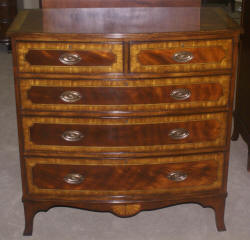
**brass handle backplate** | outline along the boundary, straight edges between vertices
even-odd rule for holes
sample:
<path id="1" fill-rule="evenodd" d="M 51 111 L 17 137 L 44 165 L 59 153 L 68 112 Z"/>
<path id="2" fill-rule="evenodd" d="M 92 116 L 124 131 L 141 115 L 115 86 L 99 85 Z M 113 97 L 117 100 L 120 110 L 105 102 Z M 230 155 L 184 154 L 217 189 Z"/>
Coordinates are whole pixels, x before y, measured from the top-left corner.
<path id="1" fill-rule="evenodd" d="M 82 96 L 79 92 L 75 91 L 67 91 L 63 92 L 60 96 L 60 99 L 65 102 L 69 103 L 73 103 L 79 101 L 82 97 Z"/>
<path id="2" fill-rule="evenodd" d="M 174 172 L 170 172 L 167 176 L 168 179 L 172 181 L 179 182 L 186 180 L 188 176 L 186 173 L 179 171 L 172 171 Z"/>
<path id="3" fill-rule="evenodd" d="M 75 53 L 73 53 L 69 52 L 71 53 L 66 53 L 62 54 L 59 58 L 60 62 L 66 65 L 73 65 L 81 61 L 82 59 L 79 54 Z"/>
<path id="4" fill-rule="evenodd" d="M 72 130 L 68 131 L 65 131 L 62 135 L 61 137 L 66 141 L 74 142 L 77 141 L 81 140 L 84 136 L 80 131 Z"/>
<path id="5" fill-rule="evenodd" d="M 179 89 L 174 89 L 170 94 L 171 97 L 176 100 L 186 100 L 186 99 L 190 98 L 191 94 L 191 93 L 188 89 L 182 88 L 177 88 Z"/>
<path id="6" fill-rule="evenodd" d="M 189 132 L 185 129 L 181 128 L 176 128 L 178 129 L 172 129 L 169 133 L 168 135 L 170 135 L 168 136 L 175 140 L 179 140 L 187 138 L 189 136 Z"/>
<path id="7" fill-rule="evenodd" d="M 69 184 L 78 184 L 82 183 L 84 179 L 83 175 L 82 175 L 78 173 L 71 173 L 69 174 L 64 177 L 64 181 Z"/>
<path id="8" fill-rule="evenodd" d="M 181 63 L 186 63 L 190 61 L 194 58 L 193 54 L 190 52 L 184 51 L 180 51 L 182 52 L 178 52 L 173 55 L 173 58 L 176 62 Z"/>

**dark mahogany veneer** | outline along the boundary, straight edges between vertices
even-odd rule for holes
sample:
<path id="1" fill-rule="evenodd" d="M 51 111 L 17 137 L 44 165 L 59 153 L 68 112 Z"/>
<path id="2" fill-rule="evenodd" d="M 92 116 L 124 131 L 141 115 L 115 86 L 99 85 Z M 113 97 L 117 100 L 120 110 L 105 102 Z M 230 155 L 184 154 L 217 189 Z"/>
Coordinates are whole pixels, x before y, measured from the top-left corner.
<path id="1" fill-rule="evenodd" d="M 224 217 L 225 201 L 227 194 L 227 182 L 233 99 L 240 28 L 219 8 L 200 8 L 200 1 L 169 0 L 139 1 L 122 0 L 90 1 L 69 0 L 51 1 L 42 0 L 42 6 L 47 9 L 26 10 L 20 13 L 8 33 L 12 38 L 20 152 L 25 216 L 25 228 L 24 235 L 31 235 L 33 228 L 33 218 L 38 211 L 45 211 L 55 206 L 66 206 L 98 211 L 107 211 L 121 217 L 132 216 L 144 210 L 151 210 L 183 203 L 197 203 L 215 209 L 216 225 L 219 231 L 225 230 Z M 65 9 L 49 9 L 49 7 L 59 7 L 58 2 Z"/>

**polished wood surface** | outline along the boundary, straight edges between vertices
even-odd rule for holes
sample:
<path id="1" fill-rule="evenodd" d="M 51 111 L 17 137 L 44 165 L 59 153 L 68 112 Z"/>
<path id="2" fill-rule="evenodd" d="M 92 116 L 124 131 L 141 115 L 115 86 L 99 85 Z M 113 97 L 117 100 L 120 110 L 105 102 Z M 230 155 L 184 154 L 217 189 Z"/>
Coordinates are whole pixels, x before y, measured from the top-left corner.
<path id="1" fill-rule="evenodd" d="M 209 33 L 228 32 L 232 32 L 236 33 L 240 30 L 237 24 L 220 8 L 187 8 L 183 7 L 177 8 L 166 8 L 109 8 L 69 9 L 51 9 L 24 11 L 18 16 L 9 31 L 10 35 L 21 33 L 22 36 L 29 33 L 38 34 L 38 33 L 49 34 L 62 33 L 81 34 L 109 34 L 103 37 L 112 37 L 119 38 L 131 34 L 147 34 L 151 33 L 153 34 L 166 32 L 170 37 L 172 32 L 176 34 L 184 32 L 189 35 L 193 33 L 199 35 L 206 34 L 209 30 Z"/>
<path id="2" fill-rule="evenodd" d="M 74 66 L 108 66 L 113 65 L 116 60 L 116 56 L 111 52 L 107 52 L 95 50 L 87 50 L 85 51 L 78 51 L 77 54 L 81 59 L 79 62 L 75 63 L 74 62 Z M 62 56 L 65 52 L 66 51 L 50 50 L 30 50 L 26 55 L 26 61 L 31 65 L 39 65 L 44 66 L 42 65 L 50 66 L 48 65 L 61 66 L 65 66 L 65 64 L 64 63 L 60 61 L 60 56 Z M 75 52 L 69 51 L 68 50 L 68 54 L 75 54 Z"/>
<path id="3" fill-rule="evenodd" d="M 20 72 L 55 73 L 92 73 L 103 72 L 118 73 L 122 71 L 127 71 L 124 67 L 126 57 L 129 58 L 128 63 L 128 72 L 138 73 L 142 72 L 151 73 L 176 72 L 180 73 L 185 72 L 193 72 L 211 70 L 217 70 L 230 69 L 232 66 L 232 39 L 225 40 L 193 41 L 169 41 L 167 42 L 161 41 L 154 43 L 133 42 L 128 49 L 128 57 L 124 52 L 124 46 L 119 42 L 115 44 L 108 42 L 107 44 L 91 43 L 70 43 L 61 44 L 60 42 L 56 43 L 48 43 L 48 44 L 32 42 L 28 43 L 19 43 L 18 53 L 19 69 Z M 82 60 L 68 65 L 59 60 L 65 54 L 77 54 Z M 179 62 L 174 58 L 175 54 L 181 53 L 186 52 L 192 56 L 191 60 L 185 63 Z"/>
<path id="4" fill-rule="evenodd" d="M 214 141 L 220 133 L 220 127 L 218 122 L 214 120 L 202 121 L 178 123 L 153 124 L 143 125 L 115 126 L 85 125 L 41 124 L 35 123 L 30 129 L 30 140 L 36 145 L 43 145 L 50 146 L 48 145 L 71 146 L 99 146 L 106 147 L 111 146 L 115 147 L 124 146 L 143 146 L 160 145 L 188 143 L 207 141 Z M 84 135 L 83 139 L 76 142 L 66 142 L 61 136 L 64 132 L 71 129 L 82 132 Z M 173 139 L 168 135 L 172 129 L 176 129 L 177 128 L 185 128 L 189 133 L 189 135 L 186 139 L 177 141 L 178 140 Z M 154 132 L 154 136 L 152 136 L 152 132 Z"/>
<path id="5" fill-rule="evenodd" d="M 247 168 L 250 172 L 250 120 L 249 107 L 248 103 L 250 102 L 250 94 L 249 96 L 250 84 L 249 80 L 250 78 L 250 71 L 249 67 L 250 61 L 250 13 L 249 15 L 250 9 L 250 2 L 243 0 L 242 12 L 242 16 L 241 23 L 244 29 L 244 32 L 241 37 L 240 48 L 239 71 L 238 81 L 237 84 L 236 101 L 234 119 L 235 120 L 234 127 L 233 140 L 237 140 L 240 133 L 243 138 L 248 146 L 248 164 Z"/>
<path id="6" fill-rule="evenodd" d="M 190 203 L 190 199 L 187 198 L 183 199 L 172 199 L 168 197 L 162 199 L 162 201 L 152 202 L 149 201 L 145 202 L 140 202 L 136 204 L 128 203 L 120 203 L 106 204 L 97 202 L 85 201 L 80 201 L 54 200 L 49 199 L 49 200 L 40 202 L 29 200 L 24 201 L 25 216 L 25 220 L 28 224 L 25 226 L 24 235 L 26 236 L 30 236 L 30 234 L 33 230 L 33 226 L 32 223 L 34 215 L 39 211 L 47 212 L 52 206 L 64 207 L 66 206 L 88 210 L 104 212 L 110 212 L 120 217 L 130 217 L 135 215 L 139 213 L 141 209 L 148 210 L 157 209 L 178 204 Z M 218 194 L 213 196 L 209 195 L 206 195 L 202 198 L 197 196 L 193 196 L 192 201 L 204 207 L 214 207 L 216 215 L 215 217 L 216 221 L 216 225 L 218 229 L 225 229 L 223 218 L 225 208 L 225 195 L 220 195 Z"/>
<path id="7" fill-rule="evenodd" d="M 217 147 L 225 147 L 226 139 L 226 131 L 227 127 L 226 120 L 228 116 L 224 113 L 216 114 L 192 115 L 148 118 L 112 119 L 90 119 L 86 118 L 82 119 L 66 118 L 33 118 L 23 117 L 24 150 L 32 154 L 40 154 L 35 151 L 51 151 L 51 154 L 56 155 L 64 154 L 68 153 L 75 156 L 90 156 L 94 153 L 104 154 L 109 157 L 134 155 L 135 156 L 142 156 L 146 153 L 150 153 L 156 155 L 168 155 L 181 150 L 181 154 L 187 151 L 202 151 L 205 149 Z M 84 136 L 78 141 L 71 142 L 63 140 L 62 136 L 65 131 L 79 131 Z M 172 139 L 169 135 L 172 129 L 184 129 L 190 134 L 184 139 Z"/>
<path id="8" fill-rule="evenodd" d="M 95 194 L 100 195 L 106 195 L 106 201 L 120 195 L 126 194 L 126 190 L 134 194 L 130 196 L 139 201 L 148 195 L 155 194 L 168 195 L 172 192 L 179 194 L 184 194 L 189 192 L 210 191 L 213 189 L 221 187 L 223 177 L 221 173 L 225 157 L 223 153 L 218 153 L 214 154 L 203 154 L 173 157 L 147 158 L 130 158 L 125 161 L 120 159 L 110 160 L 81 159 L 45 158 L 29 157 L 25 158 L 29 188 L 29 192 L 33 194 L 38 193 L 42 194 L 46 199 L 51 197 L 51 189 L 54 189 L 53 195 L 64 195 L 63 198 L 78 199 L 92 199 Z M 76 173 L 83 175 L 83 181 L 75 185 L 64 182 L 66 175 Z M 179 171 L 188 175 L 183 181 L 174 181 L 168 178 L 168 174 Z M 120 202 L 123 200 L 116 199 Z M 66 195 L 70 192 L 70 196 Z M 44 177 L 39 177 L 44 174 Z"/>
<path id="9" fill-rule="evenodd" d="M 183 113 L 183 111 L 190 111 L 191 109 L 205 112 L 209 109 L 215 108 L 218 110 L 227 108 L 229 101 L 230 83 L 231 79 L 230 75 L 216 75 L 218 76 L 194 77 L 172 78 L 119 80 L 115 81 L 111 80 L 66 80 L 26 79 L 20 82 L 20 88 L 22 103 L 22 110 L 27 112 L 32 110 L 41 111 L 40 114 L 47 110 L 60 115 L 60 111 L 70 114 L 77 114 L 78 116 L 86 112 L 94 114 L 111 115 L 118 111 L 125 116 L 132 115 L 142 115 L 155 114 L 159 115 L 159 110 L 165 114 L 169 114 L 174 112 Z M 77 101 L 70 103 L 62 100 L 61 96 L 69 91 L 73 91 L 78 93 L 81 97 Z M 185 88 L 191 94 L 188 98 L 176 100 L 172 95 L 174 91 L 178 91 Z"/>
<path id="10" fill-rule="evenodd" d="M 18 64 L 20 72 L 51 73 L 95 73 L 99 72 L 103 73 L 108 72 L 123 72 L 123 47 L 122 43 L 114 43 L 110 42 L 106 43 L 79 43 L 65 42 L 67 43 L 55 42 L 44 43 L 36 42 L 20 42 L 18 48 Z M 72 62 L 72 64 L 66 64 L 59 60 L 65 54 L 75 54 L 82 59 L 78 62 Z"/>
<path id="11" fill-rule="evenodd" d="M 138 55 L 138 61 L 143 65 L 161 65 L 176 64 L 176 62 L 172 57 L 176 51 L 175 49 L 156 49 L 152 50 L 141 50 L 141 51 Z M 216 47 L 202 48 L 202 47 L 198 49 L 196 48 L 192 49 L 192 48 L 187 49 L 189 48 L 182 49 L 192 53 L 193 57 L 193 59 L 189 61 L 192 63 L 197 63 L 220 62 L 225 56 L 222 48 Z M 218 54 L 214 54 L 215 51 Z"/>
<path id="12" fill-rule="evenodd" d="M 63 193 L 63 190 L 71 191 L 71 195 L 94 193 L 101 195 L 106 193 L 115 195 L 128 193 L 137 194 L 177 192 L 192 192 L 206 189 L 206 190 L 220 187 L 222 181 L 222 177 L 219 170 L 222 168 L 223 158 L 219 161 L 214 159 L 213 155 L 211 160 L 172 163 L 160 164 L 128 165 L 76 165 L 78 164 L 71 165 L 66 163 L 62 164 L 50 164 L 48 160 L 47 163 L 37 163 L 32 169 L 32 184 L 43 193 L 47 190 L 53 189 L 55 194 L 60 192 Z M 64 181 L 64 179 L 67 175 L 74 173 L 81 174 L 84 178 L 82 182 L 78 184 L 70 184 Z M 168 174 L 176 171 L 180 171 L 188 175 L 185 180 L 178 182 L 168 179 Z"/>
<path id="13" fill-rule="evenodd" d="M 197 7 L 183 8 L 144 8 L 135 8 L 104 8 L 27 10 L 19 14 L 9 31 L 13 43 L 14 67 L 24 204 L 26 225 L 24 235 L 31 235 L 34 215 L 41 210 L 45 211 L 54 206 L 69 206 L 98 211 L 108 211 L 123 217 L 132 216 L 143 210 L 150 210 L 177 204 L 194 202 L 215 209 L 216 223 L 218 231 L 225 230 L 224 219 L 225 200 L 227 193 L 227 181 L 234 86 L 236 71 L 238 36 L 241 30 L 221 9 L 215 8 L 201 9 Z M 70 184 L 72 173 L 83 175 L 82 184 L 76 185 Z M 174 62 L 176 54 L 180 56 L 181 62 Z M 62 65 L 57 61 L 62 61 L 70 64 Z M 73 102 L 67 102 L 67 98 L 73 98 Z M 74 94 L 79 97 L 74 103 Z M 85 66 L 81 59 L 87 62 Z"/>
<path id="14" fill-rule="evenodd" d="M 132 43 L 130 48 L 130 52 L 131 72 L 155 72 L 159 73 L 170 72 L 189 72 L 221 69 L 230 69 L 232 66 L 232 42 L 230 38 L 225 40 L 207 41 L 180 41 L 176 42 L 172 41 L 167 42 L 147 43 Z M 179 62 L 174 58 L 175 54 L 181 54 L 185 52 L 193 58 L 185 62 Z"/>
<path id="15" fill-rule="evenodd" d="M 30 101 L 35 104 L 64 104 L 68 105 L 70 104 L 64 101 L 59 97 L 65 92 L 68 91 L 75 91 L 81 94 L 82 98 L 74 104 L 89 105 L 114 105 L 147 104 L 170 103 L 174 103 L 182 101 L 188 102 L 199 101 L 214 101 L 218 100 L 222 97 L 223 93 L 223 89 L 221 85 L 217 83 L 208 83 L 206 84 L 195 84 L 185 85 L 169 86 L 147 87 L 115 87 L 111 88 L 105 87 L 87 87 L 83 88 L 65 87 L 60 87 L 32 86 L 27 94 Z M 183 100 L 178 100 L 172 97 L 171 98 L 171 93 L 175 90 L 181 89 L 187 89 L 191 92 L 191 96 L 187 99 Z"/>
<path id="16" fill-rule="evenodd" d="M 195 6 L 200 6 L 201 4 L 201 0 L 142 0 L 108 0 L 90 0 L 92 1 L 86 0 L 40 0 L 41 6 L 41 7 L 46 8 L 86 8 L 90 7 L 95 8 L 106 7 L 104 8 L 111 7 L 142 7 L 140 6 L 147 7 L 173 7 L 184 6 L 188 7 Z"/>

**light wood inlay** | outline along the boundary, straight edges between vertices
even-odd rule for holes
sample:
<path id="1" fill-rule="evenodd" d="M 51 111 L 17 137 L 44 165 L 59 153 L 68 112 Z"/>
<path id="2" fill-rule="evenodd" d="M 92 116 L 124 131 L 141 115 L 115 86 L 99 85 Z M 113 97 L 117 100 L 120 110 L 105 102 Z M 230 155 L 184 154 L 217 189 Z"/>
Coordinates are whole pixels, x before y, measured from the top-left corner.
<path id="1" fill-rule="evenodd" d="M 24 73 L 70 73 L 74 74 L 83 73 L 109 73 L 113 72 L 115 73 L 119 73 L 123 72 L 123 47 L 121 43 L 102 43 L 104 44 L 96 43 L 77 43 L 63 42 L 65 43 L 57 42 L 18 42 L 17 45 L 18 71 Z M 39 65 L 31 65 L 29 61 L 27 61 L 27 57 L 30 51 L 34 51 L 34 50 L 42 52 L 43 50 L 47 55 L 46 51 L 51 51 L 53 50 L 63 52 L 63 51 L 67 52 L 88 51 L 97 54 L 99 50 L 99 52 L 105 56 L 105 54 L 110 54 L 114 55 L 115 59 L 114 64 L 107 66 L 90 66 L 58 66 L 58 64 L 53 65 L 53 64 L 47 66 L 43 64 Z M 57 61 L 57 59 L 54 60 Z"/>
<path id="2" fill-rule="evenodd" d="M 188 193 L 203 190 L 210 190 L 218 188 L 221 186 L 223 176 L 222 171 L 224 160 L 224 153 L 217 153 L 215 154 L 206 154 L 150 159 L 151 158 L 141 159 L 131 159 L 127 161 L 117 160 L 90 160 L 78 159 L 42 158 L 26 158 L 25 162 L 28 181 L 29 193 L 32 194 L 37 194 L 56 195 L 67 194 L 67 196 L 76 196 L 80 194 L 99 195 L 105 195 L 109 194 L 113 195 L 126 194 L 151 194 L 177 192 Z M 90 170 L 104 167 L 106 170 L 116 168 L 115 175 L 105 175 L 106 183 L 103 178 L 103 186 L 99 185 L 97 178 L 96 181 L 96 190 L 89 190 L 94 182 L 92 173 L 85 172 L 85 177 L 90 179 L 77 186 L 71 186 L 63 183 L 63 178 L 58 171 L 58 176 L 54 175 L 53 169 L 48 179 L 55 177 L 55 183 L 51 179 L 50 189 L 39 187 L 33 182 L 37 182 L 37 184 L 48 185 L 41 179 L 33 180 L 36 178 L 35 173 L 39 174 L 39 169 L 43 168 L 48 169 L 58 166 L 58 169 L 66 167 L 70 171 L 76 168 L 81 171 L 79 166 Z M 143 182 L 142 178 L 137 184 L 129 185 L 133 182 L 130 176 L 130 181 L 119 177 L 124 176 L 122 177 L 129 176 L 129 171 L 134 174 L 134 171 L 142 167 L 147 173 L 155 176 L 155 183 Z M 181 182 L 173 182 L 167 179 L 166 175 L 174 169 L 188 171 L 190 180 Z M 122 185 L 126 186 L 126 190 L 115 184 L 118 180 L 120 178 Z M 104 190 L 112 181 L 114 190 Z M 157 170 L 157 172 L 163 171 L 161 174 L 151 173 L 151 168 Z M 55 188 L 54 184 L 60 184 L 61 188 Z M 197 175 L 197 169 L 200 169 L 201 175 Z M 191 165 L 196 171 L 193 172 Z M 38 172 L 34 170 L 38 167 Z M 147 182 L 151 179 L 147 177 Z M 134 177 L 138 176 L 138 172 Z M 210 173 L 210 177 L 206 176 Z M 117 181 L 113 179 L 117 177 Z M 84 184 L 87 184 L 85 189 Z"/>
<path id="3" fill-rule="evenodd" d="M 232 39 L 226 39 L 224 40 L 211 40 L 189 41 L 178 41 L 151 43 L 144 43 L 136 42 L 132 44 L 130 50 L 131 72 L 137 73 L 150 72 L 154 73 L 175 72 L 193 72 L 210 70 L 229 69 L 232 67 Z M 181 51 L 186 51 L 192 53 L 194 57 L 190 62 L 184 63 L 178 63 L 173 60 L 173 55 L 178 52 L 183 52 Z"/>
<path id="4" fill-rule="evenodd" d="M 57 111 L 137 111 L 146 110 L 150 111 L 157 110 L 163 110 L 167 111 L 172 110 L 185 109 L 203 107 L 203 108 L 212 107 L 227 106 L 228 103 L 229 93 L 230 76 L 223 75 L 221 76 L 202 77 L 170 78 L 164 79 L 142 80 L 105 81 L 101 80 L 80 80 L 76 81 L 72 80 L 48 80 L 32 79 L 20 81 L 22 104 L 23 102 L 22 109 Z M 195 88 L 199 89 L 205 84 L 213 84 L 211 90 L 206 92 L 204 87 L 201 95 L 200 90 L 193 93 L 191 89 L 191 98 L 184 101 L 173 100 L 169 95 L 161 102 L 155 103 L 149 102 L 145 102 L 141 104 L 136 103 L 126 104 L 114 104 L 115 100 L 119 97 L 119 89 L 127 88 L 134 89 L 133 96 L 131 92 L 131 98 L 140 90 L 142 92 L 149 87 L 163 87 L 168 86 L 172 89 L 180 88 L 184 86 L 189 89 Z M 63 103 L 60 99 L 60 91 L 77 89 L 79 92 L 79 88 L 104 88 L 111 89 L 116 94 L 105 96 L 111 99 L 112 104 L 87 104 L 84 94 L 81 101 L 76 103 Z M 40 89 L 44 88 L 43 98 L 40 98 L 39 102 L 34 102 L 30 99 L 29 94 L 32 90 L 32 87 L 40 87 Z M 46 87 L 55 88 L 60 90 L 56 97 L 47 95 Z M 59 99 L 49 104 L 44 102 L 44 98 L 49 98 Z M 103 97 L 99 95 L 94 97 L 97 99 Z M 220 91 L 221 88 L 221 93 L 216 94 L 216 91 Z M 123 101 L 129 99 L 124 96 Z M 162 98 L 159 92 L 159 100 Z M 193 98 L 195 93 L 197 97 Z M 198 98 L 202 96 L 202 100 Z"/>
<path id="5" fill-rule="evenodd" d="M 158 0 L 154 1 L 112 0 L 51 0 L 42 2 L 51 4 L 56 2 L 70 8 L 70 4 L 83 4 L 87 7 L 100 5 L 100 8 L 80 8 L 42 9 L 26 10 L 18 16 L 8 33 L 12 40 L 20 155 L 25 223 L 24 235 L 32 235 L 34 214 L 56 206 L 66 206 L 104 212 L 111 212 L 122 217 L 132 216 L 141 211 L 157 209 L 168 206 L 185 203 L 197 203 L 215 210 L 216 224 L 219 231 L 225 230 L 224 215 L 227 184 L 234 88 L 237 69 L 238 43 L 241 29 L 227 14 L 222 8 L 183 7 L 182 3 L 194 5 L 194 0 Z M 171 5 L 179 7 L 146 7 L 144 6 L 164 6 Z M 112 8 L 105 7 L 106 3 L 112 4 Z M 127 4 L 137 7 L 123 7 Z"/>
<path id="6" fill-rule="evenodd" d="M 110 208 L 112 208 L 112 212 L 118 216 L 125 217 L 132 216 L 139 212 L 141 209 L 141 205 L 139 204 L 131 204 L 127 205 L 115 205 Z"/>
<path id="7" fill-rule="evenodd" d="M 164 117 L 119 119 L 89 119 L 85 118 L 81 119 L 67 118 L 55 118 L 33 117 L 23 117 L 23 123 L 24 141 L 25 151 L 31 151 L 33 152 L 37 150 L 70 152 L 76 154 L 95 152 L 103 153 L 104 152 L 148 152 L 167 151 L 191 149 L 200 149 L 208 147 L 220 147 L 225 146 L 226 140 L 226 132 L 227 126 L 226 121 L 227 117 L 227 113 L 219 113 L 215 114 L 209 114 L 178 116 Z M 37 144 L 31 141 L 31 130 L 33 134 L 39 131 L 41 135 L 44 130 L 39 130 L 40 127 L 46 126 L 47 123 L 51 127 L 49 131 L 58 131 L 56 126 L 59 125 L 59 131 L 62 125 L 74 130 L 74 126 L 78 128 L 82 126 L 87 130 L 87 126 L 90 126 L 90 129 L 103 129 L 102 141 L 107 138 L 107 142 L 102 142 L 107 146 L 100 146 L 100 136 L 94 135 L 87 135 L 81 141 L 86 141 L 87 145 L 85 145 L 80 142 L 74 142 L 72 143 L 64 141 L 63 145 L 58 145 L 49 143 L 51 141 L 55 142 L 59 141 L 62 142 L 60 135 L 64 132 L 58 133 L 54 133 L 49 137 L 47 137 L 48 141 L 48 145 L 44 144 Z M 193 141 L 189 142 L 188 138 L 183 140 L 173 142 L 172 140 L 168 140 L 170 144 L 157 145 L 156 143 L 161 142 L 166 140 L 160 138 L 161 134 L 168 135 L 168 132 L 162 133 L 160 130 L 166 123 L 177 124 L 176 126 L 185 126 L 185 122 L 190 122 L 187 126 L 191 126 L 195 130 L 197 135 L 191 133 Z M 133 142 L 142 141 L 134 137 L 132 129 L 143 129 L 145 125 L 145 130 L 149 128 L 156 128 L 158 133 L 151 133 L 152 141 L 152 145 L 148 145 L 151 141 L 151 140 L 147 140 L 147 132 L 137 130 L 141 136 L 146 145 L 136 145 L 134 146 L 123 144 L 129 140 L 121 138 L 114 146 L 110 146 L 112 138 L 106 136 L 106 129 L 112 130 L 111 129 L 114 125 L 113 133 L 117 138 L 116 134 L 123 136 L 123 134 L 128 135 Z M 209 131 L 209 138 L 205 140 L 206 136 L 201 134 L 206 131 Z M 129 134 L 121 130 L 129 127 Z M 203 126 L 206 122 L 210 125 L 209 129 Z M 200 124 L 202 124 L 202 129 L 196 129 Z M 195 141 L 196 137 L 203 140 Z M 98 142 L 94 143 L 95 137 Z M 43 132 L 47 135 L 47 132 Z"/>

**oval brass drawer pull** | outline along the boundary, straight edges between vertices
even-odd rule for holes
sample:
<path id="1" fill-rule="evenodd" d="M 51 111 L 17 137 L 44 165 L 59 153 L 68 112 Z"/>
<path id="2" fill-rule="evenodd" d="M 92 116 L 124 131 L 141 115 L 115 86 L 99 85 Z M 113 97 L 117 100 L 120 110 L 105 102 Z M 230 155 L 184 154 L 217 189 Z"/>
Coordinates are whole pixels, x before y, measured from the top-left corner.
<path id="1" fill-rule="evenodd" d="M 78 55 L 80 54 L 74 53 L 66 53 L 62 54 L 59 58 L 60 62 L 66 65 L 73 65 L 81 61 L 83 59 Z"/>
<path id="2" fill-rule="evenodd" d="M 182 52 L 178 52 L 173 55 L 173 58 L 176 62 L 181 63 L 186 63 L 190 61 L 194 58 L 193 54 L 190 52 L 184 51 L 180 51 Z"/>
<path id="3" fill-rule="evenodd" d="M 82 175 L 78 173 L 71 173 L 69 174 L 64 177 L 64 181 L 69 184 L 78 184 L 82 183 L 84 179 L 83 175 Z"/>
<path id="4" fill-rule="evenodd" d="M 173 139 L 175 140 L 179 140 L 187 138 L 189 136 L 189 132 L 185 129 L 181 128 L 176 128 L 178 129 L 172 129 L 169 133 L 168 135 Z"/>
<path id="5" fill-rule="evenodd" d="M 60 99 L 65 102 L 69 103 L 73 103 L 79 101 L 82 97 L 82 96 L 79 92 L 75 91 L 67 91 L 63 92 L 60 96 Z"/>
<path id="6" fill-rule="evenodd" d="M 171 97 L 176 100 L 186 100 L 186 99 L 190 98 L 191 94 L 190 90 L 184 88 L 180 88 L 178 89 L 174 89 L 170 94 Z"/>
<path id="7" fill-rule="evenodd" d="M 62 134 L 62 138 L 66 141 L 68 141 L 72 142 L 81 140 L 84 136 L 80 131 L 72 130 L 68 131 L 66 131 Z"/>
<path id="8" fill-rule="evenodd" d="M 167 176 L 168 179 L 172 181 L 179 182 L 186 180 L 188 176 L 186 173 L 179 171 L 173 171 L 175 172 L 170 172 Z"/>

